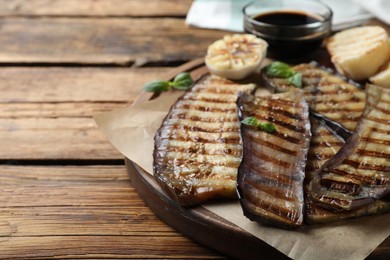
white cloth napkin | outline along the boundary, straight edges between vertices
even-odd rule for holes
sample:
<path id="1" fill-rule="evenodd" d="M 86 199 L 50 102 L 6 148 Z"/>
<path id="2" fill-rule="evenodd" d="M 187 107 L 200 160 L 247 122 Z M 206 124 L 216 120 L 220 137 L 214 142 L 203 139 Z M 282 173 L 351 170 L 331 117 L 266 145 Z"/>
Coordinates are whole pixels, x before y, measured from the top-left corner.
<path id="1" fill-rule="evenodd" d="M 372 14 L 377 18 L 390 25 L 390 1 L 388 0 L 352 0 L 356 3 Z"/>
<path id="2" fill-rule="evenodd" d="M 252 1 L 248 0 L 195 0 L 192 5 L 187 15 L 186 22 L 188 25 L 202 28 L 217 29 L 239 32 L 243 32 L 243 19 L 242 10 L 243 6 Z M 356 18 L 364 19 L 368 19 L 372 17 L 376 17 L 390 25 L 390 0 L 323 0 L 324 3 L 331 7 L 333 14 L 333 28 L 342 29 L 345 24 Z"/>

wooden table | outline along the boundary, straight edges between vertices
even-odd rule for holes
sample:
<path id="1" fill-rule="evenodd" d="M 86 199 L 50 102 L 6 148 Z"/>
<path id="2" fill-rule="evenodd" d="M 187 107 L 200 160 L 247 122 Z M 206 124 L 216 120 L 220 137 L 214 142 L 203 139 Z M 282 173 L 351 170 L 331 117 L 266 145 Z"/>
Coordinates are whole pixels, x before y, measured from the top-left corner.
<path id="1" fill-rule="evenodd" d="M 191 0 L 152 0 L 148 1 L 122 0 L 0 0 L 0 207 L 0 259 L 86 258 L 108 258 L 185 259 L 202 258 L 223 259 L 227 257 L 181 235 L 156 217 L 134 190 L 125 168 L 122 155 L 117 152 L 97 128 L 91 115 L 101 112 L 129 106 L 141 92 L 144 83 L 160 77 L 177 65 L 204 55 L 209 44 L 227 32 L 190 28 L 185 25 L 184 18 L 191 4 Z M 370 257 L 382 257 L 390 254 L 390 242 L 385 242 Z"/>

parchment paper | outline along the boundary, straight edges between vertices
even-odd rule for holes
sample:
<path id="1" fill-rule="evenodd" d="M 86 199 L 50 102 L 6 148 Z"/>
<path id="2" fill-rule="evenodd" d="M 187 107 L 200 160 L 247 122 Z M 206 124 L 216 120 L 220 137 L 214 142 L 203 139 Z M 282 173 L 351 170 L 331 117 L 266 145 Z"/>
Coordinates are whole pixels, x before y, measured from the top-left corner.
<path id="1" fill-rule="evenodd" d="M 372 216 L 323 225 L 307 225 L 296 231 L 291 231 L 265 226 L 251 221 L 244 216 L 238 201 L 210 204 L 204 207 L 235 224 L 294 259 L 365 259 L 390 233 L 390 227 L 389 214 L 377 216 Z M 98 126 L 104 132 L 110 141 L 123 155 L 131 160 L 148 172 L 152 174 L 152 164 L 153 140 L 155 133 L 160 126 L 169 109 L 183 92 L 169 92 L 165 97 L 161 97 L 143 104 L 94 116 Z"/>

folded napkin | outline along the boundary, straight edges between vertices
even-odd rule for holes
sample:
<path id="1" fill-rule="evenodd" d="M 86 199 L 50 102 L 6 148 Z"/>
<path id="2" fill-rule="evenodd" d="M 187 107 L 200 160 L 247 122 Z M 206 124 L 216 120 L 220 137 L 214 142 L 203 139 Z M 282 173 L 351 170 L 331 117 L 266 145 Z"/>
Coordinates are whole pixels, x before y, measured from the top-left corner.
<path id="1" fill-rule="evenodd" d="M 352 0 L 356 3 L 372 14 L 377 18 L 390 25 L 390 1 L 388 0 Z"/>
<path id="2" fill-rule="evenodd" d="M 186 17 L 186 22 L 188 25 L 202 28 L 217 29 L 239 32 L 243 32 L 243 18 L 242 9 L 244 5 L 250 2 L 249 0 L 195 0 L 192 5 Z M 360 21 L 368 18 L 376 17 L 390 25 L 390 0 L 342 0 L 322 0 L 333 10 L 333 26 L 334 30 L 341 29 L 347 24 L 351 24 L 350 22 L 357 19 Z"/>

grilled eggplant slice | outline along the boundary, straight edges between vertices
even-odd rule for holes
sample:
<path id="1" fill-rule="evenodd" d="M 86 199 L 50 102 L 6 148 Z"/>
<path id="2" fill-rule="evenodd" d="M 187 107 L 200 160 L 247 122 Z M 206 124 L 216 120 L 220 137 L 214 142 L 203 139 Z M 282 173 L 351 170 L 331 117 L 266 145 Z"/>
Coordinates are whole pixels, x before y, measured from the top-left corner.
<path id="1" fill-rule="evenodd" d="M 385 88 L 373 85 L 367 85 L 366 89 L 367 95 L 367 100 L 365 109 L 361 119 L 358 124 L 354 133 L 341 148 L 334 157 L 322 165 L 315 177 L 309 184 L 308 193 L 311 200 L 323 207 L 336 211 L 355 210 L 361 207 L 375 202 L 379 199 L 384 198 L 390 193 L 390 96 L 390 89 Z"/>
<path id="2" fill-rule="evenodd" d="M 312 200 L 308 194 L 308 185 L 313 178 L 317 177 L 318 171 L 325 162 L 335 156 L 336 154 L 345 143 L 345 139 L 337 134 L 333 129 L 329 128 L 321 118 L 314 117 L 310 116 L 312 139 L 311 137 L 310 148 L 308 154 L 308 158 L 306 166 L 305 189 L 306 194 L 305 201 L 306 222 L 310 224 L 318 223 L 322 223 L 369 215 L 379 214 L 390 211 L 390 201 L 377 200 L 367 205 L 354 210 L 346 211 L 334 211 L 322 207 Z M 340 184 L 334 179 L 335 183 L 331 183 L 325 178 L 322 182 L 328 182 L 328 186 L 343 185 L 344 189 L 350 192 L 357 187 L 356 182 L 352 180 L 350 183 L 344 183 Z"/>
<path id="3" fill-rule="evenodd" d="M 309 200 L 306 203 L 306 219 L 309 224 L 325 223 L 347 219 L 365 216 L 376 215 L 385 213 L 390 212 L 390 202 L 383 200 L 377 200 L 372 203 L 366 205 L 358 208 L 354 210 L 346 211 L 338 212 L 340 211 L 334 211 L 324 208 L 313 202 Z"/>
<path id="4" fill-rule="evenodd" d="M 305 175 L 304 171 L 310 139 L 310 125 L 308 117 L 308 106 L 301 91 L 297 90 L 263 97 L 257 97 L 249 95 L 241 95 L 238 100 L 241 120 L 253 116 L 259 120 L 274 124 L 277 130 L 270 133 L 242 124 L 241 131 L 244 147 L 243 161 L 240 166 L 237 180 L 240 202 L 245 215 L 250 219 L 256 221 L 286 228 L 296 228 L 302 225 L 304 204 L 303 183 Z"/>
<path id="5" fill-rule="evenodd" d="M 353 131 L 364 109 L 365 103 L 365 93 L 361 86 L 351 81 L 347 81 L 344 77 L 335 73 L 331 70 L 320 66 L 317 63 L 313 62 L 308 64 L 302 64 L 292 67 L 293 70 L 302 74 L 302 85 L 305 96 L 311 110 L 341 125 L 347 129 Z M 265 85 L 275 92 L 285 92 L 296 87 L 286 79 L 268 76 L 264 71 L 262 74 Z"/>
<path id="6" fill-rule="evenodd" d="M 236 182 L 237 170 L 242 158 L 242 148 L 236 103 L 238 92 L 254 92 L 255 84 L 240 85 L 228 80 L 208 75 L 201 79 L 174 104 L 155 136 L 154 161 L 154 176 L 161 186 L 171 198 L 183 205 L 188 206 L 200 203 L 210 199 L 219 197 L 230 198 L 236 197 Z"/>

